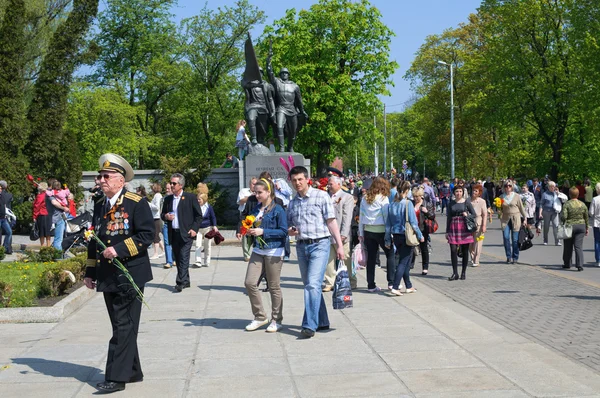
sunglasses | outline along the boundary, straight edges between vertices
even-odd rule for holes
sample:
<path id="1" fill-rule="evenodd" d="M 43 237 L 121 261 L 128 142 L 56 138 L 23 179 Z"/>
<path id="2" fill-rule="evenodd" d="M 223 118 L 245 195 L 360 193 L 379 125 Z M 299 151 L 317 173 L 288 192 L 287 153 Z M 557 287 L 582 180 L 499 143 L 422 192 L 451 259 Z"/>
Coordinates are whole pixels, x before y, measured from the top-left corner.
<path id="1" fill-rule="evenodd" d="M 96 176 L 97 181 L 98 180 L 101 180 L 103 177 L 105 181 L 108 181 L 112 176 L 109 174 L 100 174 Z"/>
<path id="2" fill-rule="evenodd" d="M 177 182 L 170 182 L 171 187 L 172 186 L 174 186 L 180 183 Z"/>

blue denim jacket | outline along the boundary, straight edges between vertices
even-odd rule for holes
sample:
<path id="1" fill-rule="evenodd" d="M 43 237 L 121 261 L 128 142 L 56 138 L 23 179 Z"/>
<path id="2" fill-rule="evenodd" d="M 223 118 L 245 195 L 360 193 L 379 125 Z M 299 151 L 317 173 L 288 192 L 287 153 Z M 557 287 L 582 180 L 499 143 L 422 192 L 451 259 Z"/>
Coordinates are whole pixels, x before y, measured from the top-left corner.
<path id="1" fill-rule="evenodd" d="M 262 249 L 271 249 L 285 247 L 285 242 L 287 238 L 288 234 L 287 217 L 285 211 L 282 206 L 276 204 L 272 210 L 265 214 L 264 214 L 259 228 L 263 228 L 263 233 L 262 237 L 266 243 L 266 247 L 262 247 Z M 257 205 L 252 214 L 257 216 L 261 207 Z M 254 246 L 258 248 L 258 240 L 254 239 Z"/>
<path id="2" fill-rule="evenodd" d="M 410 200 L 404 199 L 400 201 L 395 201 L 390 204 L 388 210 L 388 215 L 386 223 L 385 240 L 385 246 L 391 246 L 392 235 L 396 234 L 405 235 L 406 209 L 408 209 L 408 219 L 418 238 L 420 240 L 423 236 L 419 228 L 413 203 Z"/>

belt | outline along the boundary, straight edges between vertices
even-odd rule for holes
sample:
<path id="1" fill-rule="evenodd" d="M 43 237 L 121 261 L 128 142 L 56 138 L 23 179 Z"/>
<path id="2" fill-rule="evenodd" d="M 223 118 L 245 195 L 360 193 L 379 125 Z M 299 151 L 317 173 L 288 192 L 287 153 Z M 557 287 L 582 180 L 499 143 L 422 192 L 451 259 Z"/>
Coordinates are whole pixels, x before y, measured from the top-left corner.
<path id="1" fill-rule="evenodd" d="M 323 237 L 312 239 L 301 239 L 297 241 L 298 243 L 307 244 L 311 244 L 316 243 L 324 239 L 328 239 L 330 237 L 326 236 L 324 237 Z"/>

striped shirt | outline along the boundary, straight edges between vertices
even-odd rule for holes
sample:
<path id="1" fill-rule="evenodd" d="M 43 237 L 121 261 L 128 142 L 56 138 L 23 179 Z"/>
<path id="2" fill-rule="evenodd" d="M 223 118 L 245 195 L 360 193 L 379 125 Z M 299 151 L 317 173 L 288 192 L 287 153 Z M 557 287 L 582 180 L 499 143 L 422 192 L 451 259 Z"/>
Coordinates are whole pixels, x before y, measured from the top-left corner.
<path id="1" fill-rule="evenodd" d="M 335 219 L 335 210 L 331 199 L 327 192 L 309 187 L 306 194 L 303 198 L 297 193 L 288 204 L 287 213 L 288 225 L 297 227 L 298 234 L 297 239 L 301 240 L 308 239 L 314 239 L 331 236 L 326 221 L 330 219 Z"/>

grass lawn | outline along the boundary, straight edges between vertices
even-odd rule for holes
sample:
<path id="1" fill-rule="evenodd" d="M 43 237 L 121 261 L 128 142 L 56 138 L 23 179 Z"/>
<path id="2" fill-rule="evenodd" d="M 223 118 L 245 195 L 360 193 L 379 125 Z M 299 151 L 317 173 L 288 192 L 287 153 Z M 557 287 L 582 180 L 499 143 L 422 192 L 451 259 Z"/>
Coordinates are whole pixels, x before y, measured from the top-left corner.
<path id="1" fill-rule="evenodd" d="M 39 293 L 39 284 L 40 278 L 44 270 L 49 267 L 55 265 L 55 263 L 49 262 L 9 262 L 5 263 L 0 263 L 0 281 L 10 285 L 12 288 L 10 307 L 23 307 L 32 306 Z"/>

